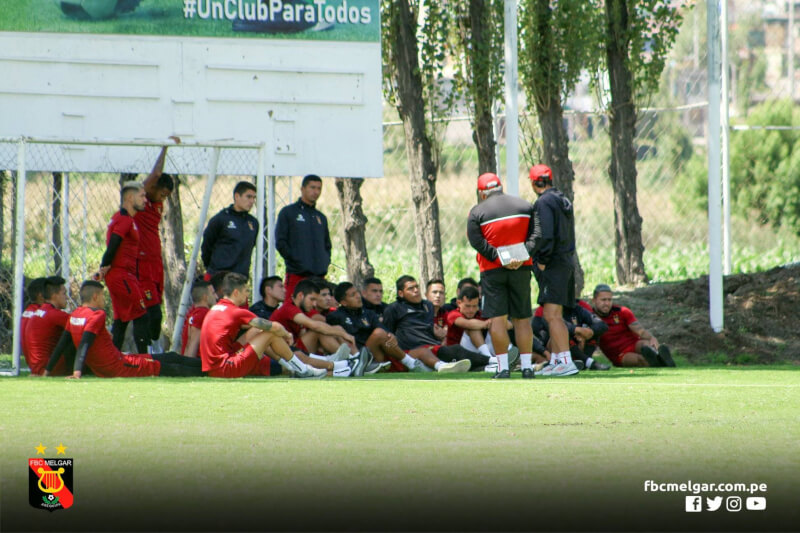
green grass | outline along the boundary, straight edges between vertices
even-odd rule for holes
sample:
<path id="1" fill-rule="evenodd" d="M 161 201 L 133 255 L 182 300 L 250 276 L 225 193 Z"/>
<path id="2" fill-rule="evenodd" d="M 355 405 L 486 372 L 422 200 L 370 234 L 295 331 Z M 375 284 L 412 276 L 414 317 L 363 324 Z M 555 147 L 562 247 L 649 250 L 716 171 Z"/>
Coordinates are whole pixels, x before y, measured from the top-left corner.
<path id="1" fill-rule="evenodd" d="M 797 406 L 800 401 L 800 384 L 796 367 L 777 367 L 749 369 L 698 368 L 615 370 L 563 379 L 492 381 L 484 374 L 461 376 L 389 375 L 353 380 L 300 381 L 277 378 L 236 380 L 192 379 L 86 379 L 73 383 L 60 378 L 6 378 L 0 387 L 0 402 L 8 415 L 0 423 L 5 508 L 25 513 L 26 460 L 40 442 L 51 449 L 62 442 L 76 461 L 76 495 L 85 505 L 63 516 L 62 528 L 88 518 L 98 504 L 125 498 L 126 505 L 113 507 L 117 520 L 129 520 L 127 527 L 155 527 L 137 517 L 141 508 L 160 504 L 153 495 L 173 495 L 168 507 L 184 526 L 224 527 L 204 521 L 226 510 L 234 520 L 224 525 L 237 528 L 236 512 L 255 513 L 254 503 L 264 498 L 301 521 L 302 527 L 325 527 L 317 513 L 302 514 L 311 498 L 320 499 L 319 512 L 357 499 L 363 512 L 350 516 L 354 521 L 378 509 L 377 496 L 398 495 L 402 505 L 420 506 L 420 512 L 399 515 L 391 526 L 420 529 L 425 511 L 421 501 L 441 502 L 444 494 L 542 500 L 555 495 L 610 503 L 598 517 L 601 525 L 627 511 L 612 505 L 620 499 L 637 500 L 682 518 L 683 495 L 643 495 L 643 481 L 768 482 L 770 503 L 776 509 L 795 494 L 788 490 L 799 477 Z M 487 521 L 486 504 L 471 509 L 464 506 L 458 516 L 478 527 Z M 497 516 L 501 524 L 523 510 L 520 506 Z M 44 519 L 30 510 L 25 519 Z M 715 524 L 725 530 L 725 515 Z M 279 505 L 281 495 L 292 496 Z"/>

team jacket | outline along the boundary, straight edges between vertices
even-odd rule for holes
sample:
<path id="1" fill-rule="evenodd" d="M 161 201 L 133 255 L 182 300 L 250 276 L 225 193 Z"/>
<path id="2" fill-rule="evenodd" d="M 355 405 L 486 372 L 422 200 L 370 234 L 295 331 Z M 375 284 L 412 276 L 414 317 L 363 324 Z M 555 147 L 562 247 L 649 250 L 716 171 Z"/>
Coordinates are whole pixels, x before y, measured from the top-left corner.
<path id="1" fill-rule="evenodd" d="M 249 277 L 252 251 L 256 243 L 259 227 L 257 219 L 248 213 L 235 211 L 232 205 L 223 209 L 211 218 L 203 234 L 203 240 L 201 248 L 202 259 L 208 273 L 212 274 L 222 271 L 236 272 Z"/>
<path id="2" fill-rule="evenodd" d="M 608 325 L 602 320 L 577 302 L 573 308 L 564 307 L 562 311 L 562 315 L 569 334 L 570 342 L 575 341 L 574 333 L 576 327 L 583 327 L 590 328 L 594 334 L 591 340 L 596 340 L 602 336 L 608 329 Z M 549 328 L 547 322 L 543 316 L 543 310 L 540 306 L 533 315 L 532 322 L 532 326 L 535 337 L 539 338 L 545 346 L 549 340 Z"/>
<path id="3" fill-rule="evenodd" d="M 538 198 L 534 205 L 535 226 L 534 246 L 530 254 L 538 264 L 546 265 L 556 258 L 570 256 L 575 248 L 574 219 L 573 207 L 570 201 L 564 196 L 562 192 L 554 188 L 549 188 Z"/>
<path id="4" fill-rule="evenodd" d="M 417 304 L 411 303 L 399 298 L 385 309 L 383 320 L 383 326 L 397 337 L 400 348 L 404 350 L 409 350 L 424 346 L 439 345 L 441 341 L 435 337 L 433 328 L 434 312 L 433 305 L 430 301 L 424 300 Z"/>
<path id="5" fill-rule="evenodd" d="M 327 217 L 313 206 L 306 205 L 302 200 L 298 201 L 283 208 L 279 213 L 275 228 L 276 248 L 284 259 L 287 273 L 303 275 L 325 276 L 329 268 L 332 246 L 328 228 Z"/>
<path id="6" fill-rule="evenodd" d="M 341 306 L 339 308 L 327 315 L 326 320 L 328 324 L 335 326 L 340 326 L 348 333 L 354 336 L 356 343 L 359 348 L 363 348 L 372 332 L 378 328 L 385 329 L 378 315 L 374 312 L 364 308 L 352 309 Z"/>
<path id="7" fill-rule="evenodd" d="M 528 202 L 520 198 L 498 192 L 493 194 L 472 208 L 469 214 L 467 226 L 467 234 L 470 244 L 478 252 L 477 259 L 481 273 L 502 267 L 497 251 L 498 247 L 524 242 L 529 254 L 534 248 L 534 227 L 533 206 Z M 522 266 L 529 268 L 532 264 L 532 260 L 528 259 Z"/>

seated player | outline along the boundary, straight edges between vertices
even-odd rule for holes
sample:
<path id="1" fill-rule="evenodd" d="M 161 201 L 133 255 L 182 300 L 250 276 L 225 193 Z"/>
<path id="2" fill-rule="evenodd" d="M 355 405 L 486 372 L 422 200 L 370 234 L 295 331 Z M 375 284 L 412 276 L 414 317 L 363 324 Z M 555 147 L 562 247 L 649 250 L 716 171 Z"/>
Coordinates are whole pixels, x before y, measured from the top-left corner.
<path id="1" fill-rule="evenodd" d="M 441 373 L 465 373 L 473 366 L 484 367 L 489 363 L 489 358 L 480 354 L 470 352 L 459 346 L 443 346 L 434 334 L 434 312 L 432 303 L 422 298 L 419 285 L 413 277 L 404 274 L 396 281 L 397 300 L 388 306 L 384 314 L 384 327 L 396 335 L 400 348 L 410 356 L 418 361 L 411 370 L 421 372 L 430 372 L 432 368 Z"/>
<path id="2" fill-rule="evenodd" d="M 426 299 L 433 304 L 434 314 L 434 334 L 444 345 L 447 334 L 446 316 L 447 312 L 443 307 L 445 301 L 446 291 L 444 281 L 439 279 L 435 279 L 428 282 L 426 286 Z"/>
<path id="3" fill-rule="evenodd" d="M 460 294 L 461 291 L 464 286 L 471 286 L 477 289 L 480 297 L 480 285 L 474 278 L 470 277 L 460 279 L 457 285 L 456 295 Z M 449 312 L 454 310 L 458 308 L 457 301 L 457 297 L 453 297 L 450 301 L 443 306 L 445 312 Z"/>
<path id="4" fill-rule="evenodd" d="M 319 314 L 319 318 L 326 318 L 329 314 L 337 309 L 338 305 L 334 296 L 333 295 L 336 285 L 321 278 L 309 278 L 316 283 L 320 291 L 319 296 L 316 300 L 315 304 L 315 308 Z"/>
<path id="5" fill-rule="evenodd" d="M 587 349 L 592 343 L 597 341 L 607 330 L 608 326 L 594 314 L 579 304 L 580 300 L 576 300 L 576 306 L 562 308 L 562 314 L 568 332 L 571 355 L 578 369 L 603 370 L 610 370 L 609 366 L 595 361 L 592 356 L 593 349 Z M 539 306 L 536 310 L 532 319 L 532 327 L 536 339 L 545 345 L 549 343 L 549 328 L 548 323 L 544 318 L 543 307 Z"/>
<path id="6" fill-rule="evenodd" d="M 468 350 L 482 354 L 489 357 L 489 363 L 484 370 L 488 372 L 496 372 L 497 361 L 488 331 L 490 321 L 481 319 L 479 308 L 479 299 L 480 295 L 477 289 L 470 285 L 465 285 L 461 290 L 456 301 L 458 305 L 457 309 L 448 312 L 446 316 L 447 336 L 445 340 L 445 345 L 459 345 Z M 509 368 L 513 368 L 519 357 L 519 351 L 514 345 L 509 345 L 508 349 L 509 359 Z M 508 328 L 512 327 L 509 321 Z"/>
<path id="7" fill-rule="evenodd" d="M 592 304 L 594 312 L 608 327 L 608 331 L 599 339 L 598 344 L 603 353 L 615 366 L 664 367 L 674 367 L 675 363 L 667 346 L 659 344 L 658 340 L 640 324 L 630 309 L 625 306 L 613 306 L 613 294 L 610 287 L 605 284 L 599 284 L 594 288 Z"/>
<path id="8" fill-rule="evenodd" d="M 158 354 L 122 354 L 113 343 L 111 335 L 106 328 L 105 297 L 103 284 L 92 280 L 83 282 L 80 291 L 81 305 L 70 316 L 64 332 L 47 365 L 45 376 L 50 375 L 55 369 L 64 351 L 70 343 L 77 348 L 72 375 L 67 378 L 80 379 L 83 373 L 84 363 L 97 377 L 146 377 L 150 376 L 195 377 L 201 376 L 202 372 L 199 360 L 181 356 L 173 352 Z"/>
<path id="9" fill-rule="evenodd" d="M 28 320 L 26 329 L 27 347 L 25 358 L 32 375 L 43 375 L 46 366 L 65 328 L 70 315 L 62 310 L 67 307 L 67 293 L 64 279 L 57 276 L 45 278 L 43 296 L 44 302 L 32 315 Z M 52 375 L 67 375 L 67 361 L 73 361 L 74 352 L 68 354 L 66 360 L 60 360 L 53 370 Z"/>
<path id="10" fill-rule="evenodd" d="M 21 342 L 21 348 L 23 356 L 27 356 L 28 349 L 27 345 L 28 339 L 26 332 L 27 325 L 34 312 L 44 303 L 44 287 L 46 282 L 46 278 L 42 277 L 33 279 L 27 286 L 26 297 L 28 304 L 23 312 L 21 316 L 20 330 Z"/>
<path id="11" fill-rule="evenodd" d="M 383 318 L 383 314 L 387 306 L 387 304 L 383 302 L 383 289 L 381 280 L 375 277 L 368 277 L 363 282 L 361 293 L 364 308 L 375 312 L 382 321 Z"/>
<path id="12" fill-rule="evenodd" d="M 326 376 L 326 371 L 309 367 L 294 355 L 289 347 L 292 341 L 292 335 L 278 323 L 258 317 L 247 309 L 241 307 L 249 298 L 249 290 L 246 277 L 237 273 L 227 273 L 223 281 L 222 288 L 223 297 L 210 309 L 202 326 L 199 350 L 203 369 L 210 377 L 231 378 L 243 377 L 255 370 L 267 350 L 270 355 L 281 359 L 293 371 L 296 378 L 321 378 Z M 240 335 L 241 329 L 246 331 Z"/>
<path id="13" fill-rule="evenodd" d="M 270 276 L 262 279 L 259 288 L 259 292 L 261 296 L 261 300 L 257 302 L 250 307 L 250 311 L 262 318 L 269 320 L 272 314 L 281 304 L 285 299 L 285 288 L 281 277 L 277 276 Z"/>
<path id="14" fill-rule="evenodd" d="M 367 363 L 368 353 L 359 353 L 353 336 L 339 326 L 331 326 L 324 321 L 314 318 L 318 313 L 315 309 L 320 290 L 316 283 L 308 279 L 304 279 L 296 284 L 292 298 L 285 301 L 272 315 L 272 320 L 281 324 L 294 336 L 294 352 L 305 364 L 332 372 L 333 377 L 346 377 L 362 375 Z M 334 355 L 328 356 L 322 355 L 323 350 Z"/>
<path id="15" fill-rule="evenodd" d="M 200 335 L 203 323 L 210 307 L 216 303 L 217 297 L 212 285 L 208 282 L 202 280 L 194 282 L 191 293 L 193 304 L 186 314 L 182 332 L 182 355 L 189 357 L 200 357 L 198 352 L 200 341 Z"/>
<path id="16" fill-rule="evenodd" d="M 391 363 L 401 369 L 405 366 L 408 370 L 413 368 L 416 360 L 410 357 L 399 348 L 396 337 L 384 328 L 376 313 L 364 308 L 361 295 L 354 285 L 349 282 L 344 282 L 337 285 L 334 294 L 340 305 L 337 310 L 329 314 L 326 318 L 328 324 L 341 327 L 354 337 L 358 349 L 367 349 L 376 362 L 368 363 L 364 373 L 368 374 L 375 373 Z"/>

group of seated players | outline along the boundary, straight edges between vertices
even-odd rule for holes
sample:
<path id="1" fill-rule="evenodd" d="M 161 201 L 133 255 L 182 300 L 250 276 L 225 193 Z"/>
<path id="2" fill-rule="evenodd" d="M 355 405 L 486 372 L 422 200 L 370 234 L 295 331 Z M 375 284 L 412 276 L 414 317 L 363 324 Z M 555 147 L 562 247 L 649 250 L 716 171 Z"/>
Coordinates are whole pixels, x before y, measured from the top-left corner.
<path id="1" fill-rule="evenodd" d="M 104 284 L 87 280 L 80 288 L 80 306 L 70 314 L 65 312 L 68 300 L 65 280 L 59 277 L 37 278 L 28 285 L 29 304 L 22 317 L 22 350 L 32 375 L 80 377 L 85 373 L 101 377 L 188 376 L 234 377 L 288 375 L 299 378 L 348 377 L 385 372 L 421 372 L 462 373 L 470 370 L 496 373 L 497 361 L 488 332 L 489 322 L 480 316 L 481 286 L 472 277 L 460 280 L 455 298 L 446 303 L 444 281 L 428 281 L 424 295 L 416 279 L 405 274 L 395 282 L 396 300 L 389 304 L 383 302 L 383 286 L 379 278 L 367 278 L 360 288 L 348 282 L 335 284 L 320 278 L 304 278 L 287 296 L 281 277 L 269 276 L 259 283 L 260 300 L 248 308 L 251 294 L 246 276 L 222 272 L 205 281 L 196 281 L 192 289 L 192 306 L 187 313 L 182 336 L 182 353 L 124 354 L 116 347 L 106 326 Z M 615 306 L 609 285 L 597 285 L 590 304 L 579 299 L 573 308 L 564 308 L 564 319 L 569 332 L 572 357 L 580 370 L 609 370 L 608 366 L 592 358 L 597 347 L 615 366 L 675 366 L 668 348 L 642 327 L 628 307 Z M 534 360 L 539 370 L 550 360 L 548 327 L 539 308 L 533 316 Z M 508 362 L 512 370 L 519 356 L 510 322 L 511 343 Z"/>

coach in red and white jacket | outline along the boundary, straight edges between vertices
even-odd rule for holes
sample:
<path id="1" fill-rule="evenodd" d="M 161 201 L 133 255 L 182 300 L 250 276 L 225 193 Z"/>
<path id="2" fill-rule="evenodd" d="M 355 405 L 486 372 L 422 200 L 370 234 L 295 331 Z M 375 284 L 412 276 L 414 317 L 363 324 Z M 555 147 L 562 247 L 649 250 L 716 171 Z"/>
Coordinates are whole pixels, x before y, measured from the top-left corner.
<path id="1" fill-rule="evenodd" d="M 530 292 L 532 261 L 529 256 L 534 247 L 534 213 L 532 204 L 520 198 L 503 193 L 501 181 L 497 175 L 487 172 L 479 177 L 477 186 L 480 203 L 472 208 L 468 217 L 467 231 L 469 242 L 478 252 L 477 259 L 481 273 L 482 304 L 481 312 L 484 319 L 492 319 L 490 329 L 493 345 L 498 358 L 498 372 L 494 377 L 501 378 L 510 377 L 508 358 L 509 337 L 506 328 L 506 320 L 509 316 L 514 326 L 515 336 L 520 353 L 524 379 L 534 377 L 531 361 L 533 336 L 530 320 L 532 313 Z M 515 260 L 502 264 L 498 254 L 498 247 L 511 245 L 523 243 L 528 252 L 528 257 L 523 260 Z"/>

